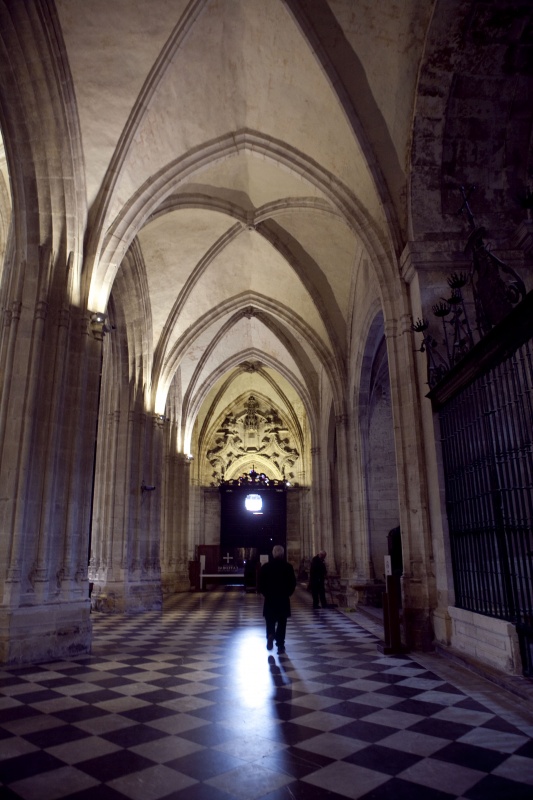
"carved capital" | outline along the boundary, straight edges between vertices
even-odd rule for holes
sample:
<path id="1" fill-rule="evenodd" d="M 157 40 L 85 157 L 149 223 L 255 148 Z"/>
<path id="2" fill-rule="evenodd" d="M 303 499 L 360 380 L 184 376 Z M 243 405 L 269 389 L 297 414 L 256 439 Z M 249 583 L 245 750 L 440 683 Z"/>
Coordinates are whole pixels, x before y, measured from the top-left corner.
<path id="1" fill-rule="evenodd" d="M 35 308 L 35 319 L 39 319 L 42 320 L 46 319 L 47 312 L 48 308 L 48 303 L 45 301 L 37 301 Z"/>
<path id="2" fill-rule="evenodd" d="M 58 327 L 64 327 L 68 328 L 70 324 L 70 313 L 68 309 L 64 308 L 59 310 L 58 319 Z"/>
<path id="3" fill-rule="evenodd" d="M 106 321 L 106 315 L 100 312 L 91 314 L 89 321 L 89 325 L 91 333 L 94 339 L 98 341 L 102 341 L 105 334 L 108 330 L 105 323 Z"/>

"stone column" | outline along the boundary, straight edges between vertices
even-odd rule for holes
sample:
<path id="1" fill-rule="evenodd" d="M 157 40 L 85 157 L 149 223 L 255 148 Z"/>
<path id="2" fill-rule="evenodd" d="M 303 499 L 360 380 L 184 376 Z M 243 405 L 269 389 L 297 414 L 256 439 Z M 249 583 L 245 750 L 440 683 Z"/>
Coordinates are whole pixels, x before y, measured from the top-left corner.
<path id="1" fill-rule="evenodd" d="M 391 385 L 391 395 L 396 453 L 403 563 L 402 589 L 404 637 L 407 645 L 415 649 L 430 649 L 437 624 L 443 633 L 449 626 L 447 607 L 453 596 L 447 538 L 443 527 L 444 513 L 443 488 L 440 481 L 436 445 L 436 424 L 430 402 L 424 395 L 429 392 L 426 355 L 416 351 L 420 344 L 410 326 L 416 318 L 427 316 L 428 309 L 449 291 L 447 276 L 452 272 L 467 269 L 469 264 L 458 254 L 434 251 L 412 244 L 405 249 L 401 262 L 402 274 L 405 281 L 405 295 L 397 305 L 397 316 L 385 322 Z"/>
<path id="2" fill-rule="evenodd" d="M 189 495 L 190 459 L 175 450 L 176 436 L 171 434 L 165 468 L 165 487 L 161 561 L 162 565 L 162 578 L 163 590 L 165 594 L 189 590 L 190 586 L 188 571 L 188 565 L 190 554 L 189 529 Z"/>
<path id="3" fill-rule="evenodd" d="M 46 297 L 47 285 L 29 282 L 25 290 L 36 289 L 34 304 L 15 298 L 9 308 L 2 344 L 2 360 L 5 368 L 0 407 L 0 472 L 5 498 L 0 512 L 2 571 L 0 578 L 2 601 L 0 608 L 0 660 L 11 664 L 65 657 L 91 650 L 91 626 L 87 574 L 87 564 L 97 408 L 102 343 L 89 334 L 88 315 Z M 34 265 L 35 274 L 48 274 L 43 265 L 51 263 L 50 254 L 41 249 L 39 254 L 42 271 Z M 22 292 L 24 267 L 19 281 L 12 284 Z"/>
<path id="4" fill-rule="evenodd" d="M 313 480 L 311 485 L 313 514 L 312 519 L 312 527 L 309 538 L 310 552 L 305 554 L 312 558 L 318 551 L 322 547 L 326 547 L 326 543 L 331 541 L 330 536 L 331 525 L 328 526 L 328 516 L 327 511 L 329 507 L 329 491 L 324 491 L 325 476 L 322 461 L 322 452 L 320 447 L 313 447 L 311 451 Z"/>
<path id="5" fill-rule="evenodd" d="M 347 414 L 336 415 L 336 431 L 337 451 L 336 476 L 338 491 L 339 513 L 339 531 L 334 532 L 337 542 L 336 552 L 339 575 L 344 588 L 348 580 L 353 574 L 355 567 L 353 551 L 352 508 L 351 485 L 351 471 L 348 456 L 349 418 Z"/>
<path id="6" fill-rule="evenodd" d="M 114 384 L 112 363 L 106 363 L 101 411 L 108 424 L 99 431 L 95 502 L 93 518 L 93 537 L 90 576 L 94 583 L 92 602 L 94 610 L 105 612 L 142 611 L 160 608 L 162 602 L 159 548 L 161 528 L 163 419 L 147 414 L 143 405 L 143 392 L 121 386 L 117 390 Z"/>
<path id="7" fill-rule="evenodd" d="M 171 421 L 166 428 L 164 440 L 163 493 L 161 542 L 161 555 L 162 590 L 164 596 L 176 592 L 176 571 L 178 546 L 177 535 L 177 522 L 179 511 L 179 497 L 178 488 L 176 484 L 178 456 L 176 450 L 177 428 L 175 421 Z"/>

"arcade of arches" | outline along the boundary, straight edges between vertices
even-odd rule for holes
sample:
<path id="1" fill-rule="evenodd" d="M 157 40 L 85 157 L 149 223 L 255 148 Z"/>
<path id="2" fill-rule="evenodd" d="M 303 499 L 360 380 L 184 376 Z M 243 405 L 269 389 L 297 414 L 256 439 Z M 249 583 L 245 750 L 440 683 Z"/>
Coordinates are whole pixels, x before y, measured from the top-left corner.
<path id="1" fill-rule="evenodd" d="M 190 591 L 190 567 L 201 545 L 216 544 L 220 524 L 219 483 L 256 470 L 287 487 L 287 557 L 301 574 L 313 554 L 324 548 L 340 602 L 350 606 L 383 576 L 388 532 L 400 526 L 402 554 L 402 635 L 409 648 L 444 647 L 513 674 L 523 670 L 512 621 L 458 607 L 452 569 L 438 418 L 428 394 L 427 361 L 411 326 L 448 292 L 448 276 L 472 268 L 465 247 L 470 231 L 460 187 L 472 185 L 467 208 L 483 228 L 490 247 L 532 289 L 531 177 L 533 173 L 533 13 L 530 4 L 507 0 L 120 0 L 5 0 L 0 3 L 0 122 L 2 138 L 0 221 L 2 325 L 0 348 L 0 660 L 13 664 L 84 652 L 91 648 L 91 614 L 158 609 L 166 594 Z"/>

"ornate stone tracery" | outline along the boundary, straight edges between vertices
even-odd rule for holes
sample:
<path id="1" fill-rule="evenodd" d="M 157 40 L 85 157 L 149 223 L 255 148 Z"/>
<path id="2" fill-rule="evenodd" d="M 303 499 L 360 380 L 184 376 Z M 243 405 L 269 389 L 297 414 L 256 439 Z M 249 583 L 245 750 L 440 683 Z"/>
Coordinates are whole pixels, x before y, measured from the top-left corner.
<path id="1" fill-rule="evenodd" d="M 274 408 L 264 409 L 254 395 L 250 395 L 244 405 L 227 414 L 213 436 L 213 443 L 208 446 L 207 458 L 213 469 L 212 476 L 214 484 L 235 476 L 241 468 L 244 469 L 248 460 L 258 457 L 262 465 L 269 465 L 273 474 L 270 477 L 293 481 L 294 476 L 292 469 L 300 457 L 300 453 L 294 445 L 294 438 L 288 426 L 278 411 Z"/>

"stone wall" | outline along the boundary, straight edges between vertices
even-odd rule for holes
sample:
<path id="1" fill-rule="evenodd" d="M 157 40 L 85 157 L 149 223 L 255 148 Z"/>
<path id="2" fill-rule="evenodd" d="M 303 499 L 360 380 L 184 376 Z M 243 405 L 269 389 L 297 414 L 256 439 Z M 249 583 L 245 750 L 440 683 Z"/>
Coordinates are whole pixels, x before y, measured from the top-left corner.
<path id="1" fill-rule="evenodd" d="M 449 612 L 452 622 L 451 648 L 466 659 L 475 661 L 485 664 L 509 674 L 521 674 L 522 668 L 517 633 L 514 625 L 507 621 L 485 616 L 466 610 L 450 607 Z"/>

